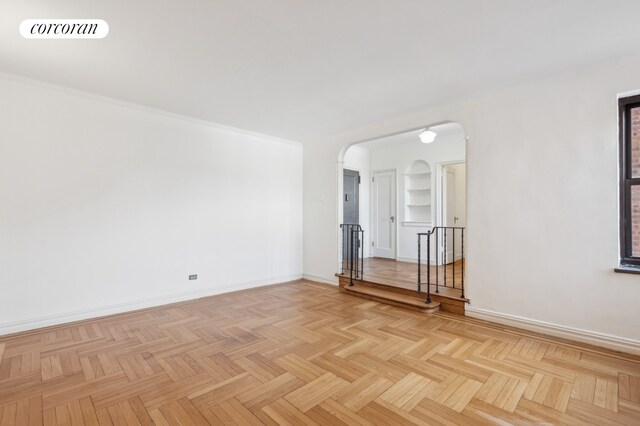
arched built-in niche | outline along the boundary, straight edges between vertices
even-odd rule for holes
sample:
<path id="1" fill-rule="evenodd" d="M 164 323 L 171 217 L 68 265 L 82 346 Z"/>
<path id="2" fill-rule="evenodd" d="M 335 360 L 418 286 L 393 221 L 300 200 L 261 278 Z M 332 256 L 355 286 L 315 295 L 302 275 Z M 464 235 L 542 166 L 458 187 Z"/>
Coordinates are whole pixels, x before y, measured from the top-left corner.
<path id="1" fill-rule="evenodd" d="M 432 210 L 431 171 L 428 163 L 423 160 L 415 160 L 407 169 L 404 175 L 405 200 L 405 214 L 404 218 L 405 222 L 425 224 L 432 222 Z"/>

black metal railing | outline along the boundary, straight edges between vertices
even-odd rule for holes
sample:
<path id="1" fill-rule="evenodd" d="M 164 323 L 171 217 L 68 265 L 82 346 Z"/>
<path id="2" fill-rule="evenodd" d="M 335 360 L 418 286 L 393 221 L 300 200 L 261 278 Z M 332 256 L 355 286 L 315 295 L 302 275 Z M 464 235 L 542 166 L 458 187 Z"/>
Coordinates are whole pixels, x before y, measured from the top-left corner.
<path id="1" fill-rule="evenodd" d="M 353 286 L 353 279 L 362 279 L 364 270 L 364 232 L 362 228 L 359 224 L 341 224 L 340 226 L 342 233 L 342 275 L 348 273 L 350 278 L 349 286 Z"/>
<path id="2" fill-rule="evenodd" d="M 435 277 L 435 293 L 440 293 L 440 286 L 447 287 L 454 289 L 459 289 L 461 293 L 460 297 L 465 299 L 464 286 L 465 258 L 464 246 L 465 234 L 465 227 L 434 227 L 431 231 L 424 233 L 418 233 L 418 291 L 422 292 L 422 286 L 426 284 L 426 303 L 431 303 L 431 287 L 434 283 L 431 281 L 432 273 L 432 247 L 434 247 L 435 268 L 434 273 Z M 426 238 L 426 251 L 427 279 L 426 283 L 422 282 L 422 257 L 421 250 L 423 238 Z M 456 264 L 459 269 L 460 276 L 458 283 L 458 287 L 456 287 Z M 458 236 L 460 251 L 456 254 L 456 242 Z M 442 265 L 443 280 L 441 284 L 440 275 L 441 263 Z M 451 244 L 451 254 L 449 257 L 448 244 Z M 446 273 L 450 270 L 449 274 Z"/>

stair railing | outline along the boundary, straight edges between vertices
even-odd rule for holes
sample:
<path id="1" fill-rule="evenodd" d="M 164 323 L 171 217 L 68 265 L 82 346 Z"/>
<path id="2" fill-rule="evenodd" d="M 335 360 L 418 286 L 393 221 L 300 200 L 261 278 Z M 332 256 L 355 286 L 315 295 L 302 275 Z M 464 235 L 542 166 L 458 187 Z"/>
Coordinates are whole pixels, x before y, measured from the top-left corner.
<path id="1" fill-rule="evenodd" d="M 344 275 L 348 271 L 350 279 L 349 286 L 353 286 L 353 279 L 363 279 L 364 265 L 364 231 L 359 224 L 341 224 L 340 227 L 342 231 L 342 274 Z"/>
<path id="2" fill-rule="evenodd" d="M 443 287 L 450 287 L 454 289 L 459 288 L 461 292 L 461 298 L 465 298 L 464 287 L 465 265 L 465 254 L 464 249 L 465 227 L 447 227 L 442 226 L 433 228 L 429 231 L 424 233 L 418 233 L 418 292 L 422 291 L 422 286 L 426 284 L 427 290 L 426 304 L 431 302 L 431 272 L 432 267 L 431 260 L 431 245 L 432 239 L 434 239 L 436 253 L 435 256 L 435 293 L 439 293 L 440 287 L 439 271 L 441 261 L 443 268 Z M 426 246 L 427 282 L 423 284 L 421 270 L 422 262 L 421 247 L 423 238 L 426 238 Z M 460 279 L 459 286 L 456 288 L 456 263 L 460 261 Z M 460 234 L 460 252 L 456 254 L 456 236 Z M 452 250 L 451 257 L 448 256 L 447 246 L 449 239 L 451 242 Z M 451 264 L 451 274 L 447 277 L 448 264 Z M 440 241 L 442 241 L 442 250 L 440 253 Z"/>

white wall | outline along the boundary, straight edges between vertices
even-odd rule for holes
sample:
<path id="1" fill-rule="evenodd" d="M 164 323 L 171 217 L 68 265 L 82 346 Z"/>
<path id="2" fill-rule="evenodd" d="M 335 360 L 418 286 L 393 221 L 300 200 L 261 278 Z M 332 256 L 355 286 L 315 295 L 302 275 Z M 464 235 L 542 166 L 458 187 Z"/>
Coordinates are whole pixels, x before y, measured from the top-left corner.
<path id="1" fill-rule="evenodd" d="M 396 182 L 396 211 L 398 219 L 396 223 L 397 246 L 397 260 L 412 261 L 417 260 L 417 232 L 425 232 L 435 226 L 436 212 L 438 208 L 439 198 L 438 186 L 436 182 L 437 172 L 437 164 L 445 162 L 465 160 L 465 141 L 463 135 L 444 138 L 437 138 L 432 144 L 423 144 L 417 140 L 413 143 L 405 143 L 382 146 L 371 149 L 371 172 L 382 170 L 395 169 L 397 177 Z M 406 223 L 405 210 L 405 180 L 403 175 L 415 160 L 422 160 L 427 162 L 431 171 L 432 205 L 432 223 L 428 226 L 415 226 L 415 224 Z"/>
<path id="2" fill-rule="evenodd" d="M 145 109 L 5 76 L 0 82 L 0 334 L 48 324 L 297 278 L 302 274 L 302 146 Z M 198 274 L 198 280 L 188 281 L 188 274 Z"/>
<path id="3" fill-rule="evenodd" d="M 359 190 L 359 218 L 360 224 L 364 231 L 364 257 L 369 257 L 371 245 L 370 210 L 370 153 L 368 149 L 355 146 L 351 146 L 346 152 L 344 158 L 344 169 L 356 170 L 360 172 L 361 180 L 361 184 Z"/>
<path id="4" fill-rule="evenodd" d="M 448 120 L 462 124 L 470 139 L 467 146 L 467 220 L 469 239 L 467 273 L 467 285 L 471 314 L 524 325 L 628 350 L 640 351 L 640 311 L 637 306 L 640 295 L 639 276 L 614 273 L 613 269 L 618 263 L 617 94 L 640 89 L 640 58 L 632 57 L 564 75 L 528 86 L 513 88 L 467 101 L 441 105 L 391 120 L 384 121 L 331 138 L 307 143 L 304 150 L 304 271 L 308 276 L 331 277 L 336 270 L 337 210 L 336 178 L 337 159 L 346 144 Z"/>

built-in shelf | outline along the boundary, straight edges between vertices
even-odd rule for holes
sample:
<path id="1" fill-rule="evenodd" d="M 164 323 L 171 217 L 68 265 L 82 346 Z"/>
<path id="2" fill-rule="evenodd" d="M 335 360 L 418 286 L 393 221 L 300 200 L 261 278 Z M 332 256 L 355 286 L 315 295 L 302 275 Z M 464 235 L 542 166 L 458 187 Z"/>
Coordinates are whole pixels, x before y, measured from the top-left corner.
<path id="1" fill-rule="evenodd" d="M 410 226 L 423 226 L 427 223 L 431 223 L 431 219 L 432 211 L 431 206 L 432 202 L 431 185 L 431 171 L 428 163 L 423 160 L 415 160 L 404 174 L 404 181 L 405 197 L 404 201 L 405 207 L 405 212 L 403 225 Z"/>

